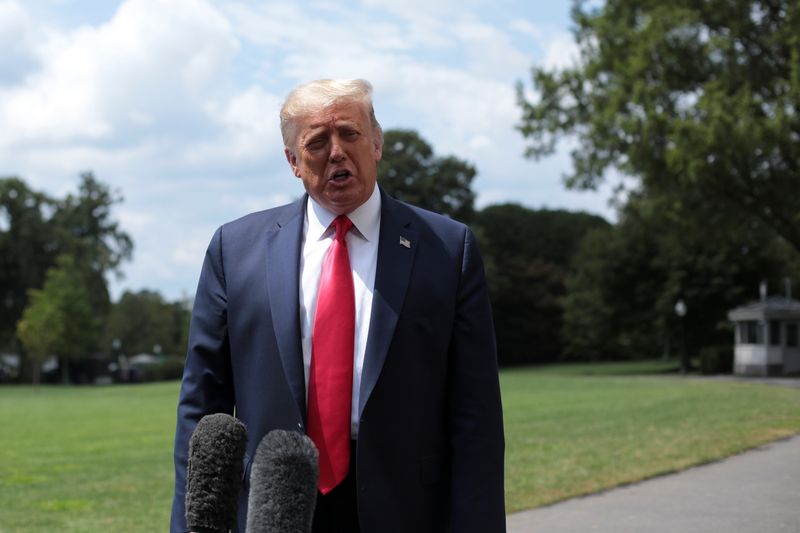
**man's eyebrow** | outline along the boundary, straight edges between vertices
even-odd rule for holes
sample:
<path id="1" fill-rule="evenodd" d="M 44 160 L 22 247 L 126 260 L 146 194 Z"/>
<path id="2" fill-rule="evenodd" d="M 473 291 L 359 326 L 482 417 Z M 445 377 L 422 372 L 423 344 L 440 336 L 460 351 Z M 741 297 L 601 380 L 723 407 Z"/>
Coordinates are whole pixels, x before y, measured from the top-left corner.
<path id="1" fill-rule="evenodd" d="M 326 127 L 328 123 L 327 121 L 319 121 L 321 122 L 313 123 L 309 124 L 305 129 L 306 131 L 311 132 L 313 133 L 314 131 L 326 128 Z"/>
<path id="2" fill-rule="evenodd" d="M 323 136 L 327 134 L 327 130 L 323 128 L 319 127 L 314 128 L 313 125 L 301 138 L 301 142 L 307 142 L 308 140 L 312 140 Z"/>
<path id="3" fill-rule="evenodd" d="M 322 122 L 309 124 L 305 132 L 301 137 L 301 141 L 305 142 L 310 139 L 313 139 L 320 136 L 324 136 L 327 132 L 329 121 L 320 121 Z M 361 129 L 357 122 L 347 119 L 343 119 L 338 121 L 334 122 L 334 128 L 339 129 L 351 129 L 360 131 Z"/>
<path id="4" fill-rule="evenodd" d="M 358 130 L 360 129 L 359 124 L 356 122 L 347 120 L 343 120 L 341 121 L 337 121 L 334 126 L 338 129 L 343 128 L 348 128 Z"/>

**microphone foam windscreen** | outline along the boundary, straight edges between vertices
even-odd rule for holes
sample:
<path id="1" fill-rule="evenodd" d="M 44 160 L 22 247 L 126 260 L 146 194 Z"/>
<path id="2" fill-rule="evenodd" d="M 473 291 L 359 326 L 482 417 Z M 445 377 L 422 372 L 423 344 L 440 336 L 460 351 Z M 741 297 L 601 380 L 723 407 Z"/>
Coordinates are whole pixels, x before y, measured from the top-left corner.
<path id="1" fill-rule="evenodd" d="M 235 526 L 239 493 L 242 485 L 243 462 L 247 441 L 247 431 L 243 423 L 230 415 L 219 413 L 205 416 L 198 423 L 190 439 L 186 483 L 185 512 L 187 524 L 191 531 L 228 531 Z"/>
<path id="2" fill-rule="evenodd" d="M 298 432 L 279 430 L 273 430 L 264 437 L 257 448 L 251 468 L 248 506 L 247 533 L 310 533 L 316 500 L 318 476 L 318 452 L 310 438 Z"/>

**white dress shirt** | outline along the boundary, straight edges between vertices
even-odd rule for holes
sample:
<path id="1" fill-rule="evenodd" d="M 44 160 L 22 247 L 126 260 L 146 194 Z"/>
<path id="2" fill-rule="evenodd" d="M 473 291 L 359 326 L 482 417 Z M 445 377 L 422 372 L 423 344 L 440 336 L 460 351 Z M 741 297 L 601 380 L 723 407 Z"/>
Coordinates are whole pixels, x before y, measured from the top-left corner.
<path id="1" fill-rule="evenodd" d="M 370 322 L 377 258 L 381 213 L 381 200 L 377 184 L 368 200 L 348 215 L 354 226 L 346 237 L 349 259 L 352 272 L 355 298 L 355 331 L 351 420 L 351 438 L 358 438 L 358 411 L 361 377 Z M 322 265 L 335 233 L 331 225 L 336 216 L 309 197 L 307 203 L 300 266 L 300 281 L 299 294 L 302 347 L 307 399 L 312 349 L 312 337 Z"/>

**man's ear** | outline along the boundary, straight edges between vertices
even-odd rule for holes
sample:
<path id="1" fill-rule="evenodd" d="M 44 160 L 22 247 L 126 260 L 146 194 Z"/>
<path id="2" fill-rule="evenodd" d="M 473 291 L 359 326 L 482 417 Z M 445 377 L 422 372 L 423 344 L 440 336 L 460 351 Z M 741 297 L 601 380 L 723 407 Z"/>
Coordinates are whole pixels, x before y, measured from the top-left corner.
<path id="1" fill-rule="evenodd" d="M 292 169 L 294 175 L 299 178 L 301 177 L 299 165 L 298 166 L 297 158 L 294 153 L 287 148 L 285 148 L 284 151 L 287 161 Z"/>
<path id="2" fill-rule="evenodd" d="M 382 139 L 381 141 L 375 140 L 374 143 L 375 156 L 376 162 L 381 160 L 382 156 Z"/>

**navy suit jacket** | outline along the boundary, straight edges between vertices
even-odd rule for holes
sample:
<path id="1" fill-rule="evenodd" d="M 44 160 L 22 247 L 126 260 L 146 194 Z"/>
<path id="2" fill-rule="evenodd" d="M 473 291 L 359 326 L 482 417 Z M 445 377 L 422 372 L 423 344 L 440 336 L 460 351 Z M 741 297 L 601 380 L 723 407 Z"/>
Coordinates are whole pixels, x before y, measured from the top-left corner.
<path id="1" fill-rule="evenodd" d="M 394 200 L 382 191 L 380 236 L 372 313 L 363 370 L 359 406 L 360 420 L 356 465 L 360 527 L 363 533 L 492 533 L 505 531 L 503 480 L 504 438 L 493 325 L 482 262 L 473 235 L 466 226 L 447 218 Z M 215 232 L 206 254 L 194 304 L 187 357 L 179 401 L 175 448 L 175 486 L 171 532 L 185 532 L 184 499 L 188 441 L 199 419 L 212 412 L 235 414 L 248 428 L 247 454 L 238 521 L 241 532 L 245 526 L 250 459 L 263 435 L 275 428 L 305 431 L 305 385 L 299 323 L 299 266 L 306 197 L 292 204 L 252 214 L 222 226 Z"/>

